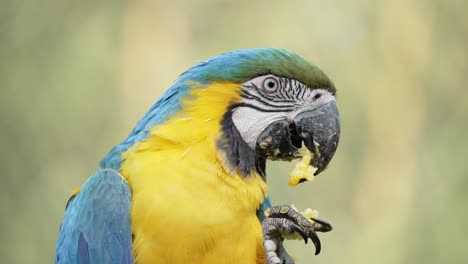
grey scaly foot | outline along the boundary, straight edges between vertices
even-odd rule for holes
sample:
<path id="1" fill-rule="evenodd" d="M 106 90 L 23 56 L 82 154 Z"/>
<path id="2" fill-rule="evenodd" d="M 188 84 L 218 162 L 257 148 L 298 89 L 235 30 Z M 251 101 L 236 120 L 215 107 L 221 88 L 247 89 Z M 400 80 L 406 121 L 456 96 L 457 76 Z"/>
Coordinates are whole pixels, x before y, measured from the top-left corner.
<path id="1" fill-rule="evenodd" d="M 262 222 L 262 230 L 267 262 L 269 264 L 294 264 L 293 260 L 284 248 L 283 243 L 284 240 L 283 235 L 296 233 L 302 237 L 307 245 L 309 237 L 315 245 L 316 250 L 315 255 L 319 254 L 321 250 L 321 244 L 316 232 L 327 232 L 332 230 L 332 226 L 328 223 L 322 220 L 314 218 L 310 218 L 315 222 L 312 223 L 304 216 L 289 205 L 282 205 L 269 208 L 268 217 Z"/>

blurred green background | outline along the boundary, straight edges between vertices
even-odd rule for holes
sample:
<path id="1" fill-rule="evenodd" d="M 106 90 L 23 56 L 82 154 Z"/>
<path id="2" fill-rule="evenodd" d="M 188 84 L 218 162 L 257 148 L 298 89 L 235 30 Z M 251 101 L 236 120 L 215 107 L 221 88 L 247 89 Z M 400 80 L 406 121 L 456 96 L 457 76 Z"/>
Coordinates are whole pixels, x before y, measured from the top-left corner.
<path id="1" fill-rule="evenodd" d="M 2 0 L 0 8 L 0 164 L 2 172 L 0 192 L 0 252 L 2 263 L 49 263 L 53 261 L 56 238 L 66 202 L 71 190 L 81 185 L 98 167 L 98 163 L 110 148 L 125 138 L 133 126 L 152 104 L 172 83 L 180 73 L 197 62 L 226 51 L 255 47 L 283 47 L 297 52 L 321 67 L 338 86 L 338 102 L 342 119 L 342 137 L 338 151 L 329 169 L 314 181 L 292 188 L 287 186 L 287 174 L 292 165 L 269 162 L 269 181 L 273 203 L 294 203 L 299 209 L 318 208 L 322 217 L 334 223 L 334 232 L 321 235 L 323 246 L 321 255 L 313 257 L 313 247 L 297 240 L 286 245 L 301 263 L 468 263 L 468 227 L 468 154 L 468 91 L 468 38 L 467 1 L 420 0 L 370 1 L 363 0 L 299 1 L 226 1 L 214 0 L 192 1 L 126 1 Z"/>

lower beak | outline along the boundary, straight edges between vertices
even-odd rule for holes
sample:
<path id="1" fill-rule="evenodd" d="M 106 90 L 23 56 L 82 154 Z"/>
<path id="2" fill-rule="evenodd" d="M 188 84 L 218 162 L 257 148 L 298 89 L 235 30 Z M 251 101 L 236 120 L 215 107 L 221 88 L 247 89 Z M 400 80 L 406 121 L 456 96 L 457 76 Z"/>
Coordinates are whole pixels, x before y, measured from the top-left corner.
<path id="1" fill-rule="evenodd" d="M 318 169 L 313 175 L 317 175 L 325 169 L 336 151 L 338 145 L 340 134 L 340 121 L 338 112 L 335 101 L 332 101 L 318 108 L 311 110 L 302 112 L 294 118 L 294 122 L 298 134 L 304 143 L 308 150 L 314 154 L 310 165 Z"/>

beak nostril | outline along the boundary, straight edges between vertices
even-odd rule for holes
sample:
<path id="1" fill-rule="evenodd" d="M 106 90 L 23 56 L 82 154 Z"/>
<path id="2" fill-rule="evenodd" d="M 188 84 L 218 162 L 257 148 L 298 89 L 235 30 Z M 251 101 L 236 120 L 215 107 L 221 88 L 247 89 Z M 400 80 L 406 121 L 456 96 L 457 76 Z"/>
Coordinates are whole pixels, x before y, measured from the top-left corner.
<path id="1" fill-rule="evenodd" d="M 290 123 L 289 125 L 289 129 L 291 142 L 294 147 L 299 149 L 300 148 L 302 147 L 302 140 L 297 131 L 296 127 L 294 123 Z"/>

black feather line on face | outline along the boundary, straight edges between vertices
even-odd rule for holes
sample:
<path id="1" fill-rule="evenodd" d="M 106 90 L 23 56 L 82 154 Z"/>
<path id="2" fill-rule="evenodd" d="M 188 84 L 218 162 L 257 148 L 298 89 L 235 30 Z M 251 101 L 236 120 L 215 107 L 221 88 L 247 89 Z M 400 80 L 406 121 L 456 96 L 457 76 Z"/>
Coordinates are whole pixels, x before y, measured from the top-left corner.
<path id="1" fill-rule="evenodd" d="M 297 103 L 297 101 L 295 100 L 289 100 L 285 98 L 277 97 L 271 95 L 273 94 L 266 93 L 263 89 L 259 88 L 256 84 L 252 83 L 247 87 L 252 87 L 258 94 L 269 100 L 273 102 L 290 103 Z M 281 89 L 282 89 L 282 87 L 278 88 Z"/>
<path id="2" fill-rule="evenodd" d="M 294 110 L 294 107 L 288 108 L 281 108 L 278 106 L 273 106 L 277 108 L 273 109 L 267 109 L 261 108 L 257 106 L 251 104 L 245 103 L 239 103 L 234 105 L 237 107 L 246 107 L 255 109 L 262 112 L 273 112 L 271 113 L 280 112 L 289 112 Z"/>
<path id="3" fill-rule="evenodd" d="M 262 98 L 258 96 L 252 94 L 246 90 L 243 90 L 241 96 L 242 97 L 248 99 L 254 100 L 266 106 L 275 107 L 275 108 L 278 107 L 294 107 L 294 104 L 287 104 L 279 105 L 270 103 Z"/>
<path id="4" fill-rule="evenodd" d="M 306 89 L 301 89 L 301 91 L 299 91 L 298 98 L 300 98 L 300 100 L 303 100 L 304 98 L 304 94 L 305 96 Z"/>
<path id="5" fill-rule="evenodd" d="M 254 169 L 258 168 L 258 171 L 263 177 L 266 160 L 260 160 L 256 155 L 255 151 L 251 149 L 241 136 L 232 119 L 232 112 L 235 107 L 231 107 L 226 113 L 221 121 L 222 131 L 222 135 L 217 144 L 220 149 L 225 153 L 227 160 L 232 168 L 238 168 L 241 173 L 244 177 L 248 177 Z"/>
<path id="6" fill-rule="evenodd" d="M 280 78 L 280 82 L 281 86 L 280 89 L 280 93 L 283 97 L 296 102 L 295 98 L 292 96 L 287 86 L 287 79 L 285 78 Z"/>

